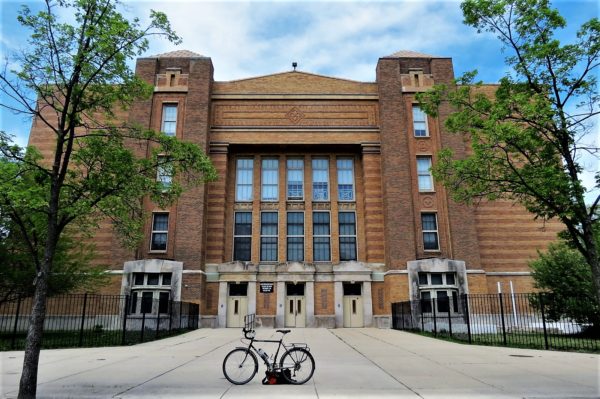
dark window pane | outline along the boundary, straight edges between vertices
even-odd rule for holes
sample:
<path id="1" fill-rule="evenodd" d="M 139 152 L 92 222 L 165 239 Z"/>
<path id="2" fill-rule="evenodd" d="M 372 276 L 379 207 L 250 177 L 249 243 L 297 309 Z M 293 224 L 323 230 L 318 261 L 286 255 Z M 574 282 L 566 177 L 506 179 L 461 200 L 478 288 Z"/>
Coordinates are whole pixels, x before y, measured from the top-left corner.
<path id="1" fill-rule="evenodd" d="M 421 309 L 422 313 L 431 313 L 432 311 L 431 297 L 431 293 L 429 292 L 421 292 Z"/>
<path id="2" fill-rule="evenodd" d="M 167 231 L 168 229 L 168 214 L 166 213 L 156 213 L 154 214 L 153 223 L 153 230 L 156 231 Z"/>
<path id="3" fill-rule="evenodd" d="M 230 283 L 229 286 L 229 295 L 232 296 L 247 296 L 247 292 L 248 284 L 246 283 Z"/>
<path id="4" fill-rule="evenodd" d="M 147 276 L 147 285 L 158 285 L 159 279 L 159 273 L 148 273 Z"/>
<path id="5" fill-rule="evenodd" d="M 277 261 L 277 237 L 262 237 L 261 239 L 260 260 L 263 261 Z"/>
<path id="6" fill-rule="evenodd" d="M 428 285 L 428 282 L 427 273 L 421 272 L 418 273 L 419 281 L 419 285 Z"/>
<path id="7" fill-rule="evenodd" d="M 339 225 L 340 235 L 356 235 L 355 216 L 355 212 L 340 212 L 338 216 L 339 221 Z"/>
<path id="8" fill-rule="evenodd" d="M 275 212 L 263 212 L 261 215 L 261 235 L 278 235 L 278 214 Z"/>
<path id="9" fill-rule="evenodd" d="M 320 235 L 330 235 L 330 227 L 329 212 L 313 212 L 313 235 L 317 236 Z"/>
<path id="10" fill-rule="evenodd" d="M 434 285 L 442 285 L 442 274 L 440 273 L 432 273 L 431 276 L 431 284 Z"/>
<path id="11" fill-rule="evenodd" d="M 166 250 L 167 246 L 167 233 L 153 233 L 152 235 L 151 250 L 158 250 L 156 251 Z"/>
<path id="12" fill-rule="evenodd" d="M 295 284 L 290 283 L 286 284 L 286 295 L 289 296 L 304 296 L 305 291 L 305 287 L 304 283 L 300 283 L 296 284 Z"/>
<path id="13" fill-rule="evenodd" d="M 168 313 L 169 309 L 169 293 L 167 292 L 160 292 L 159 295 L 159 313 Z"/>
<path id="14" fill-rule="evenodd" d="M 356 252 L 356 237 L 340 237 L 339 242 L 340 240 L 340 261 L 351 261 L 357 259 Z"/>
<path id="15" fill-rule="evenodd" d="M 453 311 L 456 313 L 458 313 L 458 294 L 456 291 L 452 291 L 452 303 Z"/>
<path id="16" fill-rule="evenodd" d="M 424 249 L 427 250 L 439 250 L 438 237 L 437 233 L 425 233 L 423 234 L 424 242 Z"/>
<path id="17" fill-rule="evenodd" d="M 301 237 L 287 237 L 287 261 L 296 261 L 300 262 L 304 260 L 304 239 Z"/>
<path id="18" fill-rule="evenodd" d="M 143 292 L 142 295 L 141 309 L 141 313 L 151 313 L 152 311 L 152 305 L 153 293 L 151 292 Z"/>
<path id="19" fill-rule="evenodd" d="M 301 212 L 289 212 L 287 215 L 287 235 L 304 235 L 304 214 Z"/>
<path id="20" fill-rule="evenodd" d="M 237 212 L 235 215 L 235 222 L 234 235 L 248 235 L 248 236 L 252 234 L 252 212 Z"/>
<path id="21" fill-rule="evenodd" d="M 343 283 L 343 295 L 349 295 L 358 296 L 362 295 L 362 284 L 360 283 Z"/>
<path id="22" fill-rule="evenodd" d="M 144 283 L 144 273 L 134 273 L 134 285 L 143 285 Z"/>
<path id="23" fill-rule="evenodd" d="M 136 313 L 137 309 L 138 294 L 137 292 L 133 292 L 131 298 L 131 303 L 130 312 L 132 313 Z"/>
<path id="24" fill-rule="evenodd" d="M 437 308 L 439 312 L 449 312 L 450 307 L 449 306 L 449 300 L 448 295 L 446 291 L 437 291 Z"/>
<path id="25" fill-rule="evenodd" d="M 314 261 L 330 261 L 330 241 L 329 237 L 314 237 L 313 241 L 314 257 Z"/>
<path id="26" fill-rule="evenodd" d="M 435 214 L 431 214 L 425 213 L 423 214 L 422 215 L 422 220 L 423 230 L 426 231 L 437 230 L 437 227 Z"/>
<path id="27" fill-rule="evenodd" d="M 453 273 L 446 273 L 446 284 L 449 285 L 454 285 L 455 283 L 455 277 Z"/>
<path id="28" fill-rule="evenodd" d="M 171 284 L 171 280 L 172 274 L 170 273 L 163 273 L 162 276 L 162 285 L 169 285 Z"/>
<path id="29" fill-rule="evenodd" d="M 234 261 L 250 261 L 251 257 L 251 237 L 234 237 Z"/>

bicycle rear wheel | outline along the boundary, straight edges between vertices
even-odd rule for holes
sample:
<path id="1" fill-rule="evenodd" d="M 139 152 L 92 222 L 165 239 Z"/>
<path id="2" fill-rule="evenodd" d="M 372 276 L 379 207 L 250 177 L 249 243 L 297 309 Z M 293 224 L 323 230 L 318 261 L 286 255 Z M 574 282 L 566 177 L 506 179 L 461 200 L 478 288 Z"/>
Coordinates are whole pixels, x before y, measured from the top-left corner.
<path id="1" fill-rule="evenodd" d="M 250 381 L 254 377 L 258 370 L 258 361 L 254 353 L 249 350 L 251 349 L 237 348 L 227 354 L 223 362 L 223 373 L 227 380 L 236 385 L 243 385 Z"/>
<path id="2" fill-rule="evenodd" d="M 313 358 L 309 351 L 303 348 L 293 348 L 287 351 L 286 351 L 281 360 L 280 365 L 284 377 L 290 384 L 303 384 L 311 378 L 314 372 L 315 367 L 315 363 Z"/>

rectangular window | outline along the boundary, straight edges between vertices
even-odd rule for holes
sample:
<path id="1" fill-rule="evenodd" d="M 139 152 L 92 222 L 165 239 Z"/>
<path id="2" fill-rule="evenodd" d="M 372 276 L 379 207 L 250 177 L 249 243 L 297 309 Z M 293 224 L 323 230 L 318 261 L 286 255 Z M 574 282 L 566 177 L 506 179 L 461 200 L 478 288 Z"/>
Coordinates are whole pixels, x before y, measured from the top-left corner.
<path id="1" fill-rule="evenodd" d="M 163 156 L 159 156 L 157 160 L 158 165 L 157 168 L 157 181 L 165 188 L 169 188 L 171 185 L 173 173 L 173 166 L 168 157 Z"/>
<path id="2" fill-rule="evenodd" d="M 328 159 L 313 159 L 312 162 L 313 188 L 313 201 L 329 201 L 329 189 L 328 185 L 329 179 L 329 163 Z"/>
<path id="3" fill-rule="evenodd" d="M 141 305 L 141 313 L 152 313 L 153 292 L 142 292 Z"/>
<path id="4" fill-rule="evenodd" d="M 313 261 L 331 261 L 330 252 L 330 212 L 313 212 Z"/>
<path id="5" fill-rule="evenodd" d="M 354 212 L 339 212 L 338 216 L 339 222 L 340 261 L 353 261 L 357 260 L 356 230 L 356 220 Z"/>
<path id="6" fill-rule="evenodd" d="M 287 261 L 296 261 L 300 262 L 304 261 L 304 216 L 303 212 L 287 212 Z"/>
<path id="7" fill-rule="evenodd" d="M 253 195 L 252 196 L 253 168 L 253 159 L 243 158 L 245 159 L 237 159 L 236 170 L 236 201 L 252 201 Z"/>
<path id="8" fill-rule="evenodd" d="M 341 201 L 354 201 L 354 174 L 353 159 L 338 159 L 337 162 L 338 188 L 338 199 Z"/>
<path id="9" fill-rule="evenodd" d="M 302 200 L 303 198 L 304 166 L 304 159 L 287 159 L 287 200 Z"/>
<path id="10" fill-rule="evenodd" d="M 235 212 L 234 239 L 234 254 L 233 261 L 251 261 L 251 247 L 252 225 L 252 212 Z"/>
<path id="11" fill-rule="evenodd" d="M 262 186 L 261 193 L 262 191 L 261 199 L 264 201 L 278 201 L 278 168 L 279 164 L 278 159 L 262 159 Z"/>
<path id="12" fill-rule="evenodd" d="M 421 216 L 422 222 L 423 238 L 424 250 L 439 250 L 438 231 L 437 226 L 436 213 L 422 213 Z"/>
<path id="13" fill-rule="evenodd" d="M 277 261 L 278 241 L 278 216 L 277 212 L 263 212 L 261 215 L 261 235 L 260 258 L 261 261 Z"/>
<path id="14" fill-rule="evenodd" d="M 413 119 L 414 137 L 425 137 L 429 136 L 427 124 L 427 116 L 419 106 L 412 106 L 413 114 Z"/>
<path id="15" fill-rule="evenodd" d="M 169 296 L 170 298 L 169 292 L 160 292 L 159 295 L 159 313 L 168 313 L 169 311 Z"/>
<path id="16" fill-rule="evenodd" d="M 419 191 L 433 191 L 433 182 L 431 172 L 432 160 L 432 156 L 417 156 L 417 163 L 418 185 Z"/>
<path id="17" fill-rule="evenodd" d="M 162 122 L 161 131 L 169 136 L 176 136 L 177 114 L 177 104 L 164 104 L 162 111 Z"/>
<path id="18" fill-rule="evenodd" d="M 166 251 L 167 247 L 168 227 L 168 223 L 169 213 L 154 213 L 153 216 L 152 226 L 151 243 L 151 251 Z"/>

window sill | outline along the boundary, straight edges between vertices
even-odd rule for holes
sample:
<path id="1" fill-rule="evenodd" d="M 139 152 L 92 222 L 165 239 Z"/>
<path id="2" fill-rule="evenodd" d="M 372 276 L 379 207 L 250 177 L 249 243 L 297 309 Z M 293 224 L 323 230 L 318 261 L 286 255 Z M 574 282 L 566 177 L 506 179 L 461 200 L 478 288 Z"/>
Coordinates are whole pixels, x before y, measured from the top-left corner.
<path id="1" fill-rule="evenodd" d="M 148 253 L 153 254 L 166 254 L 167 252 L 167 250 L 151 250 L 149 251 L 148 252 Z"/>
<path id="2" fill-rule="evenodd" d="M 437 192 L 433 189 L 429 190 L 419 190 L 419 193 L 422 194 L 430 194 L 435 193 Z"/>
<path id="3" fill-rule="evenodd" d="M 434 253 L 438 253 L 441 254 L 441 250 L 439 249 L 424 249 L 423 251 L 426 253 L 430 254 Z"/>

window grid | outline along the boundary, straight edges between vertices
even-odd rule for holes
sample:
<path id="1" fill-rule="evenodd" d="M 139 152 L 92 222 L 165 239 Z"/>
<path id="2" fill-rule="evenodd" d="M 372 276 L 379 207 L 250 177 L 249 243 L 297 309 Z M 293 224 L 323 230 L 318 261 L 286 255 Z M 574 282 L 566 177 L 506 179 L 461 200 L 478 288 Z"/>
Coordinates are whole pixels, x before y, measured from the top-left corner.
<path id="1" fill-rule="evenodd" d="M 300 262 L 304 261 L 304 212 L 287 212 L 287 261 L 296 261 Z"/>
<path id="2" fill-rule="evenodd" d="M 158 163 L 157 170 L 157 182 L 159 182 L 164 189 L 171 187 L 173 172 L 173 165 L 169 163 L 169 158 L 165 156 L 158 156 L 157 163 Z"/>
<path id="3" fill-rule="evenodd" d="M 264 201 L 278 201 L 278 171 L 279 163 L 278 159 L 262 159 L 262 176 L 261 199 Z"/>
<path id="4" fill-rule="evenodd" d="M 251 249 L 252 227 L 252 212 L 236 212 L 234 216 L 234 248 L 233 261 L 251 261 Z"/>
<path id="5" fill-rule="evenodd" d="M 429 135 L 427 123 L 427 119 L 426 115 L 423 111 L 419 106 L 412 106 L 413 114 L 413 121 L 414 137 L 428 137 Z"/>
<path id="6" fill-rule="evenodd" d="M 313 201 L 329 201 L 329 160 L 325 158 L 321 158 L 319 159 L 312 159 L 312 164 L 313 195 Z"/>
<path id="7" fill-rule="evenodd" d="M 252 201 L 253 195 L 252 196 L 253 168 L 253 158 L 241 158 L 237 159 L 236 166 L 236 201 Z"/>
<path id="8" fill-rule="evenodd" d="M 437 313 L 446 313 L 450 312 L 455 313 L 459 313 L 458 304 L 458 290 L 456 284 L 456 275 L 452 272 L 419 272 L 418 275 L 422 313 L 431 313 L 433 309 L 433 300 L 435 300 Z"/>
<path id="9" fill-rule="evenodd" d="M 153 213 L 152 227 L 151 238 L 151 251 L 167 251 L 168 226 L 169 213 Z"/>
<path id="10" fill-rule="evenodd" d="M 354 201 L 354 164 L 353 159 L 345 158 L 337 159 L 338 190 L 338 200 L 343 201 Z"/>
<path id="11" fill-rule="evenodd" d="M 437 251 L 439 250 L 438 230 L 437 225 L 437 217 L 436 213 L 422 213 L 421 216 L 422 222 L 423 240 L 424 250 Z"/>
<path id="12" fill-rule="evenodd" d="M 432 156 L 417 156 L 417 165 L 418 185 L 419 191 L 433 191 L 433 181 L 431 173 L 432 160 Z"/>
<path id="13" fill-rule="evenodd" d="M 356 217 L 355 212 L 339 212 L 338 216 L 339 224 L 339 241 L 340 261 L 353 261 L 357 260 L 356 230 Z"/>
<path id="14" fill-rule="evenodd" d="M 327 262 L 331 260 L 330 236 L 331 236 L 330 227 L 330 212 L 325 212 L 321 211 L 319 212 L 313 212 L 313 260 L 316 262 Z"/>
<path id="15" fill-rule="evenodd" d="M 278 216 L 277 212 L 261 212 L 261 236 L 260 259 L 262 261 L 277 261 L 278 243 Z"/>
<path id="16" fill-rule="evenodd" d="M 287 159 L 287 200 L 301 200 L 305 197 L 303 195 L 304 171 L 304 159 Z"/>
<path id="17" fill-rule="evenodd" d="M 176 136 L 177 120 L 177 104 L 163 104 L 162 115 L 162 122 L 161 131 L 169 136 Z"/>

